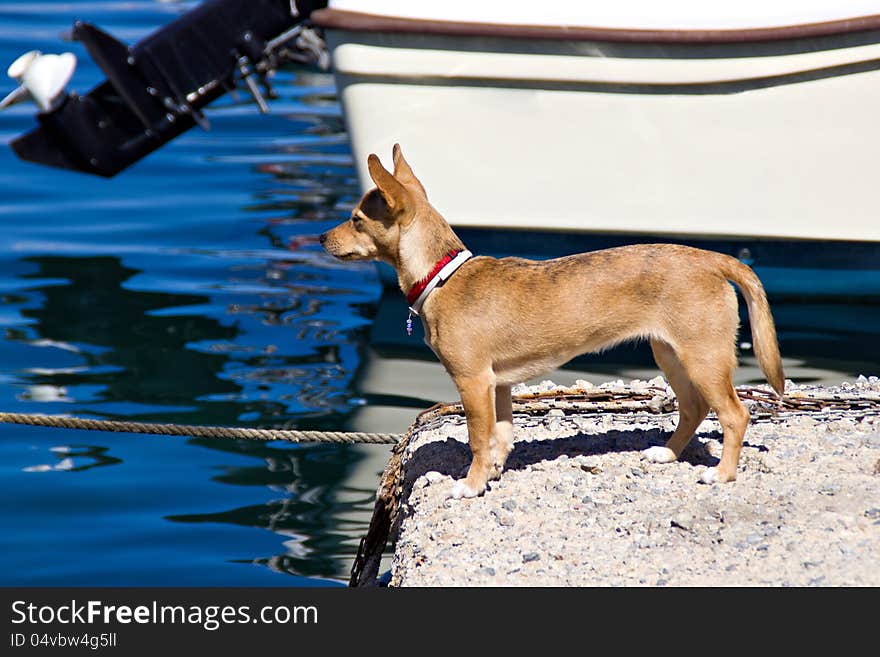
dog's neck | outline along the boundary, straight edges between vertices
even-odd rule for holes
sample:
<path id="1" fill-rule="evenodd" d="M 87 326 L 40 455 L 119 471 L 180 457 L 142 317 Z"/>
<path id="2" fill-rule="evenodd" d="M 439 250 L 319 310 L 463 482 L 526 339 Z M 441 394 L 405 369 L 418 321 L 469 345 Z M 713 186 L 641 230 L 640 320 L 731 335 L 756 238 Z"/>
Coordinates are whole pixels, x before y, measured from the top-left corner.
<path id="1" fill-rule="evenodd" d="M 437 212 L 416 217 L 406 228 L 402 228 L 398 246 L 397 262 L 394 264 L 397 271 L 400 288 L 405 294 L 415 285 L 426 277 L 434 268 L 435 264 L 450 252 L 464 250 L 464 245 L 444 219 Z"/>

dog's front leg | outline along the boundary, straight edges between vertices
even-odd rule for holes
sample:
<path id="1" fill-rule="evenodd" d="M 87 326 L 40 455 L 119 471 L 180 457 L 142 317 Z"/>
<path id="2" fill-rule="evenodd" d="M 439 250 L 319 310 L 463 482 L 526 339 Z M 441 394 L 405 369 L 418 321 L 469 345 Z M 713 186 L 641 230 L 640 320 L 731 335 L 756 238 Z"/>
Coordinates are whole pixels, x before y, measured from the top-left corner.
<path id="1" fill-rule="evenodd" d="M 485 491 L 488 479 L 494 467 L 494 461 L 491 446 L 491 438 L 495 425 L 495 395 L 494 378 L 490 373 L 481 375 L 455 378 L 455 382 L 460 394 L 466 416 L 470 448 L 472 453 L 472 461 L 465 479 L 456 481 L 452 489 L 451 496 L 456 499 L 464 497 L 475 497 Z"/>
<path id="2" fill-rule="evenodd" d="M 499 385 L 495 387 L 495 424 L 491 436 L 490 445 L 493 461 L 493 466 L 491 474 L 491 479 L 497 479 L 501 477 L 508 455 L 512 451 L 514 442 L 512 408 L 511 386 Z"/>

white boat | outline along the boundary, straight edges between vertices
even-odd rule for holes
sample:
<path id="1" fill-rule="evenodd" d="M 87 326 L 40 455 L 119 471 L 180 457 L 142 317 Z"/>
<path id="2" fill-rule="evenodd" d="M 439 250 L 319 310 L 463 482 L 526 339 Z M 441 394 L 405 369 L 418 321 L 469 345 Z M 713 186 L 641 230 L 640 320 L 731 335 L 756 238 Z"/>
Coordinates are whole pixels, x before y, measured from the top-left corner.
<path id="1" fill-rule="evenodd" d="M 751 260 L 765 247 L 784 258 L 791 241 L 798 241 L 797 257 L 785 266 L 823 266 L 851 274 L 837 279 L 840 291 L 864 284 L 864 269 L 880 270 L 877 167 L 880 142 L 880 0 L 742 0 L 722 5 L 694 0 L 593 2 L 521 2 L 448 0 L 438 3 L 397 0 L 331 0 L 328 8 L 312 13 L 312 21 L 324 28 L 362 188 L 372 187 L 365 165 L 368 153 L 375 152 L 388 164 L 393 143 L 400 142 L 434 204 L 457 229 L 557 232 L 568 238 L 597 237 L 612 241 L 662 237 L 716 243 Z M 543 241 L 520 237 L 526 251 Z"/>

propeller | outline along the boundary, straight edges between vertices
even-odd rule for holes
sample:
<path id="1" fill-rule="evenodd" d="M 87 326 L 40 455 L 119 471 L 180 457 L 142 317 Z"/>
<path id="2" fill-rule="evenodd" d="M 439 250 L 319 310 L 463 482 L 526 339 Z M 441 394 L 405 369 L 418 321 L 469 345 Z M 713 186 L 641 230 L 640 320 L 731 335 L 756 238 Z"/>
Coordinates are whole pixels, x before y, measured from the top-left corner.
<path id="1" fill-rule="evenodd" d="M 17 58 L 9 67 L 7 72 L 9 76 L 18 82 L 20 86 L 0 101 L 0 110 L 31 97 L 42 111 L 50 111 L 57 102 L 66 95 L 65 87 L 73 75 L 76 65 L 76 56 L 69 52 L 61 54 L 44 54 L 36 50 L 32 50 Z"/>

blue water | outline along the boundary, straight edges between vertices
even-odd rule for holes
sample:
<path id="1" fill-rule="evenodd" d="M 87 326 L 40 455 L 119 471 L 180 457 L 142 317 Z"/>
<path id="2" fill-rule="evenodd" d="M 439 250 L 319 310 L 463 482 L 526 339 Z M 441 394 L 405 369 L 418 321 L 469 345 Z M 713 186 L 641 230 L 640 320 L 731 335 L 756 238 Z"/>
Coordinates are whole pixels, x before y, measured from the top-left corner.
<path id="1" fill-rule="evenodd" d="M 311 245 L 287 248 L 297 237 L 318 235 L 347 213 L 358 193 L 347 141 L 330 75 L 291 70 L 278 75 L 271 116 L 260 116 L 253 105 L 224 98 L 209 112 L 211 132 L 195 129 L 111 181 L 23 163 L 4 144 L 35 126 L 32 104 L 20 104 L 0 115 L 0 223 L 0 409 L 223 425 L 339 427 L 363 401 L 351 391 L 370 309 L 381 291 L 374 268 L 342 266 Z M 345 482 L 364 457 L 359 449 L 140 437 L 0 425 L 0 560 L 0 584 L 63 585 L 313 585 L 343 580 L 371 509 L 376 480 L 354 490 Z M 104 78 L 79 43 L 60 41 L 76 17 L 87 19 L 128 42 L 135 42 L 194 3 L 130 2 L 33 2 L 0 3 L 0 66 L 29 49 L 75 52 L 80 62 L 70 88 L 85 92 Z M 12 81 L 3 78 L 2 93 L 12 89 Z"/>

